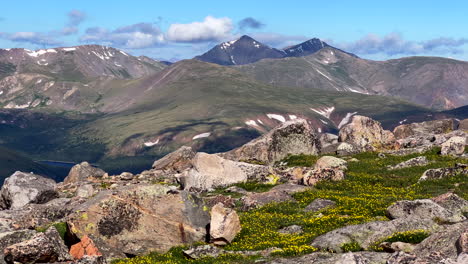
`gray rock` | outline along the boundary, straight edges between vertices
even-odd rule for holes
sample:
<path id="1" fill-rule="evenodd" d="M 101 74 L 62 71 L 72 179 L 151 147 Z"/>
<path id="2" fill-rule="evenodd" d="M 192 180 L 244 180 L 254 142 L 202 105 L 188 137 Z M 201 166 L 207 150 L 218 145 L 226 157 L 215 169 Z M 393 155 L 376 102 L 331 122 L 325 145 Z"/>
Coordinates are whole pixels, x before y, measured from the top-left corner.
<path id="1" fill-rule="evenodd" d="M 333 134 L 327 133 L 322 133 L 324 134 L 320 134 L 319 139 L 321 147 L 321 149 L 320 153 L 323 154 L 331 154 L 336 153 L 337 148 L 338 144 L 338 136 Z"/>
<path id="2" fill-rule="evenodd" d="M 37 234 L 30 239 L 10 246 L 4 249 L 5 261 L 10 264 L 15 262 L 26 263 L 39 263 L 50 262 L 48 263 L 67 261 L 72 260 L 72 258 L 68 252 L 68 250 L 56 229 L 54 227 L 50 227 L 46 232 Z"/>
<path id="3" fill-rule="evenodd" d="M 457 252 L 459 255 L 465 253 L 465 254 L 468 253 L 468 229 L 465 229 L 460 235 L 456 242 L 456 246 Z"/>
<path id="4" fill-rule="evenodd" d="M 442 120 L 425 121 L 427 122 L 406 124 L 398 126 L 393 130 L 394 136 L 395 134 L 396 139 L 408 138 L 408 137 L 417 135 L 438 134 L 444 134 L 453 131 L 456 125 L 455 119 L 440 119 Z"/>
<path id="5" fill-rule="evenodd" d="M 298 234 L 303 232 L 303 230 L 301 226 L 297 225 L 292 225 L 283 228 L 277 231 L 280 233 L 287 234 Z"/>
<path id="6" fill-rule="evenodd" d="M 339 136 L 339 142 L 345 142 L 350 143 L 359 147 L 360 149 L 368 151 L 374 151 L 378 150 L 383 149 L 393 148 L 393 144 L 395 143 L 395 138 L 392 132 L 383 129 L 380 123 L 368 117 L 356 115 L 352 119 L 351 123 L 344 126 L 340 129 Z"/>
<path id="7" fill-rule="evenodd" d="M 219 256 L 220 255 L 225 253 L 225 250 L 222 249 L 218 247 L 210 245 L 201 245 L 203 246 L 192 247 L 188 249 L 183 251 L 184 255 L 192 259 L 197 259 L 207 257 L 211 257 L 215 258 Z"/>
<path id="8" fill-rule="evenodd" d="M 158 170 L 166 170 L 175 172 L 180 173 L 183 171 L 192 167 L 191 161 L 196 154 L 191 147 L 183 146 L 175 151 L 154 162 L 152 168 Z"/>
<path id="9" fill-rule="evenodd" d="M 336 152 L 338 156 L 347 156 L 356 154 L 361 152 L 361 150 L 356 146 L 352 144 L 346 142 L 342 142 L 338 144 Z"/>
<path id="10" fill-rule="evenodd" d="M 67 223 L 78 238 L 82 238 L 86 235 L 91 239 L 106 258 L 123 258 L 125 254 L 140 255 L 147 254 L 152 251 L 164 253 L 172 247 L 206 240 L 207 232 L 207 226 L 210 221 L 210 217 L 201 198 L 184 190 L 174 194 L 168 186 L 155 184 L 127 185 L 113 190 L 104 190 L 74 209 L 74 213 L 67 217 Z"/>
<path id="11" fill-rule="evenodd" d="M 451 212 L 452 214 L 457 215 L 468 215 L 468 201 L 467 201 L 455 194 L 450 192 L 443 194 L 433 198 L 431 198 L 431 200 Z"/>
<path id="12" fill-rule="evenodd" d="M 334 201 L 318 198 L 316 199 L 308 205 L 306 207 L 304 210 L 304 211 L 309 212 L 316 212 L 323 209 L 328 208 L 334 207 L 336 204 Z"/>
<path id="13" fill-rule="evenodd" d="M 85 185 L 81 185 L 77 188 L 76 195 L 76 196 L 84 198 L 88 198 L 94 195 L 94 188 L 92 184 L 83 184 Z"/>
<path id="14" fill-rule="evenodd" d="M 28 173 L 24 173 L 18 171 L 6 179 L 0 191 L 0 208 L 5 209 L 15 209 L 20 208 L 28 204 L 42 204 L 58 197 L 58 194 L 55 189 L 56 185 L 54 180 L 37 175 Z"/>
<path id="15" fill-rule="evenodd" d="M 401 242 L 384 242 L 379 245 L 381 247 L 382 247 L 385 252 L 393 253 L 394 252 L 402 251 L 408 253 L 409 253 L 413 252 L 415 247 L 413 244 Z"/>
<path id="16" fill-rule="evenodd" d="M 241 230 L 240 220 L 235 210 L 228 208 L 224 207 L 223 203 L 217 203 L 211 210 L 210 233 L 211 242 L 217 245 L 225 245 L 230 243 Z"/>
<path id="17" fill-rule="evenodd" d="M 436 180 L 455 176 L 461 174 L 468 174 L 468 165 L 466 164 L 457 164 L 453 167 L 432 169 L 426 170 L 420 178 L 419 181 L 432 180 Z"/>
<path id="18" fill-rule="evenodd" d="M 445 142 L 441 145 L 441 154 L 444 155 L 460 156 L 461 155 L 465 152 L 465 148 L 467 140 L 465 137 L 454 136 L 456 137 L 452 137 Z"/>
<path id="19" fill-rule="evenodd" d="M 103 256 L 88 256 L 86 255 L 81 258 L 82 259 L 76 260 L 75 260 L 71 263 L 76 264 L 106 264 L 107 262 Z"/>
<path id="20" fill-rule="evenodd" d="M 314 252 L 314 253 L 299 257 L 293 258 L 283 258 L 275 259 L 267 263 L 276 264 L 307 264 L 311 263 L 318 264 L 387 264 L 387 260 L 390 256 L 390 253 L 376 252 L 351 252 L 338 254 L 322 252 Z"/>
<path id="21" fill-rule="evenodd" d="M 460 121 L 459 120 L 459 125 L 457 129 L 468 132 L 468 119 L 464 119 Z"/>
<path id="22" fill-rule="evenodd" d="M 24 230 L 19 230 L 1 233 L 0 234 L 0 264 L 5 264 L 3 252 L 5 248 L 11 245 L 25 241 L 31 239 L 37 232 L 33 230 L 26 229 Z"/>
<path id="23" fill-rule="evenodd" d="M 393 204 L 387 208 L 387 216 L 392 219 L 410 219 L 408 218 L 437 220 L 438 222 L 447 223 L 452 223 L 461 222 L 467 219 L 461 213 L 456 211 L 452 212 L 446 209 L 435 202 L 429 199 L 420 199 L 422 200 L 407 201 L 409 200 L 399 201 Z"/>
<path id="24" fill-rule="evenodd" d="M 387 166 L 387 169 L 392 170 L 400 169 L 405 168 L 417 166 L 424 166 L 428 164 L 429 164 L 429 162 L 425 156 L 419 156 L 400 163 L 392 166 L 391 165 Z"/>
<path id="25" fill-rule="evenodd" d="M 312 155 L 317 155 L 321 149 L 319 137 L 311 124 L 306 119 L 298 119 L 294 120 L 288 121 L 270 131 L 266 134 L 234 150 L 221 154 L 224 158 L 240 161 L 258 161 L 269 164 L 279 161 L 285 158 L 289 155 L 305 154 Z"/>
<path id="26" fill-rule="evenodd" d="M 346 161 L 342 159 L 331 156 L 324 156 L 320 158 L 319 158 L 315 164 L 314 167 L 316 169 L 324 169 L 328 168 L 333 169 L 347 170 L 347 161 Z"/>
<path id="27" fill-rule="evenodd" d="M 192 161 L 193 167 L 180 175 L 180 182 L 185 190 L 202 191 L 212 188 L 225 186 L 250 180 L 259 180 L 266 179 L 270 173 L 269 168 L 265 166 L 233 161 L 225 159 L 215 154 L 197 153 Z"/>
<path id="28" fill-rule="evenodd" d="M 425 152 L 426 152 L 432 148 L 432 145 L 427 145 L 429 146 L 422 146 L 411 148 L 402 148 L 395 150 L 385 151 L 385 153 L 392 155 L 400 156 L 404 156 L 412 154 L 421 154 Z"/>
<path id="29" fill-rule="evenodd" d="M 436 232 L 431 235 L 416 246 L 413 253 L 418 256 L 429 256 L 431 253 L 436 252 L 443 258 L 449 258 L 455 260 L 459 253 L 456 246 L 457 241 L 460 237 L 468 228 L 468 220 L 463 222 L 451 225 L 444 225 Z"/>
<path id="30" fill-rule="evenodd" d="M 77 184 L 81 183 L 85 181 L 89 178 L 100 178 L 104 176 L 105 172 L 101 169 L 94 167 L 87 162 L 83 162 L 74 166 L 73 166 L 68 175 L 64 180 L 64 184 Z"/>
<path id="31" fill-rule="evenodd" d="M 357 242 L 364 250 L 369 249 L 369 246 L 397 232 L 401 232 L 419 229 L 429 230 L 429 232 L 437 229 L 438 225 L 434 223 L 431 219 L 419 219 L 412 217 L 414 218 L 401 218 L 390 221 L 378 221 L 355 225 L 348 226 L 331 231 L 314 239 L 311 245 L 322 250 L 330 250 L 336 252 L 342 252 L 341 246 L 346 243 Z"/>
<path id="32" fill-rule="evenodd" d="M 244 189 L 236 186 L 232 186 L 228 188 L 224 191 L 229 192 L 233 192 L 242 194 L 246 194 L 249 192 Z"/>
<path id="33" fill-rule="evenodd" d="M 305 175 L 304 176 L 303 181 L 304 185 L 311 186 L 313 186 L 322 181 L 339 181 L 344 179 L 345 178 L 345 174 L 343 170 L 336 168 L 326 168 L 322 169 L 315 169 L 310 171 Z"/>
<path id="34" fill-rule="evenodd" d="M 243 210 L 247 210 L 260 207 L 266 204 L 276 202 L 276 203 L 281 202 L 291 201 L 295 201 L 292 196 L 285 192 L 281 191 L 275 191 L 269 190 L 271 191 L 260 193 L 250 193 L 247 195 L 241 198 L 241 200 L 243 204 Z"/>
<path id="35" fill-rule="evenodd" d="M 121 180 L 128 181 L 132 180 L 134 177 L 134 175 L 132 173 L 128 172 L 124 172 L 120 174 L 119 177 Z"/>
<path id="36" fill-rule="evenodd" d="M 292 194 L 300 192 L 305 192 L 303 191 L 311 190 L 311 187 L 295 184 L 289 183 L 285 183 L 287 184 L 281 184 L 274 187 L 269 191 L 275 191 L 284 192 L 288 194 Z"/>

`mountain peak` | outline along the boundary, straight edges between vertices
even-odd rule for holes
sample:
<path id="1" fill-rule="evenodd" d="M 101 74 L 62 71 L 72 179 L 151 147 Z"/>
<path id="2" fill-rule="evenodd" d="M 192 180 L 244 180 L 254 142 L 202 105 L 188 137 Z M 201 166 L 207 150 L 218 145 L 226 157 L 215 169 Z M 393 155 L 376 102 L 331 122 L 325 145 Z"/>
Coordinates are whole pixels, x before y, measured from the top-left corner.
<path id="1" fill-rule="evenodd" d="M 202 55 L 195 58 L 199 60 L 223 65 L 239 65 L 251 63 L 267 58 L 280 58 L 284 57 L 284 52 L 270 47 L 258 41 L 247 35 L 243 35 L 238 39 L 221 43 Z"/>
<path id="2" fill-rule="evenodd" d="M 325 47 L 330 47 L 329 45 L 318 38 L 313 38 L 311 39 L 299 44 L 285 48 L 284 50 L 289 58 L 290 57 L 295 57 L 306 56 L 314 53 Z"/>

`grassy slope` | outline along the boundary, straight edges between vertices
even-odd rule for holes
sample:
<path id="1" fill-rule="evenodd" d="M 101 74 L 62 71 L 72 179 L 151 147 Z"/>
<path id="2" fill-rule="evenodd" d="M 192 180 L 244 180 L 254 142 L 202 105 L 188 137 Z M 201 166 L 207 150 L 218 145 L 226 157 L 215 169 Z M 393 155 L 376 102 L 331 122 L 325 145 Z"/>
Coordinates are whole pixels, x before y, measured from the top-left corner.
<path id="1" fill-rule="evenodd" d="M 354 93 L 334 92 L 315 89 L 296 87 L 279 87 L 259 83 L 246 77 L 234 69 L 196 61 L 185 61 L 176 65 L 182 73 L 163 85 L 157 86 L 151 90 L 142 94 L 142 101 L 129 110 L 106 116 L 89 124 L 81 133 L 103 141 L 112 148 L 120 148 L 119 144 L 135 139 L 135 135 L 140 138 L 147 138 L 163 136 L 170 138 L 177 136 L 176 141 L 168 140 L 161 145 L 154 148 L 157 152 L 166 152 L 181 143 L 191 143 L 192 136 L 205 132 L 214 132 L 239 126 L 247 127 L 244 122 L 250 119 L 255 119 L 268 113 L 291 114 L 313 118 L 321 117 L 309 109 L 312 107 L 335 106 L 337 112 L 344 116 L 347 112 L 358 112 L 362 114 L 371 116 L 383 121 L 398 121 L 410 111 L 423 112 L 427 110 L 397 99 L 377 96 L 368 96 Z M 167 72 L 163 70 L 162 75 Z M 140 141 L 140 145 L 145 141 Z"/>
<path id="2" fill-rule="evenodd" d="M 467 162 L 465 160 L 437 155 L 438 149 L 434 149 L 423 154 L 433 162 L 427 166 L 388 171 L 385 167 L 417 156 L 411 155 L 402 157 L 392 156 L 383 159 L 379 158 L 376 153 L 364 153 L 353 156 L 360 162 L 349 162 L 346 180 L 338 182 L 323 182 L 319 184 L 312 190 L 295 194 L 296 202 L 270 204 L 258 209 L 240 213 L 242 230 L 231 244 L 224 248 L 228 250 L 259 250 L 274 247 L 281 248 L 275 254 L 281 256 L 294 256 L 306 254 L 317 250 L 308 245 L 314 238 L 329 231 L 343 226 L 362 223 L 377 220 L 386 220 L 385 209 L 395 201 L 408 199 L 410 200 L 433 197 L 448 191 L 453 191 L 465 199 L 468 199 L 468 175 L 460 175 L 450 178 L 416 183 L 424 171 L 430 168 L 452 166 L 457 162 Z M 194 260 L 186 259 L 181 252 L 185 247 L 177 247 L 165 254 L 152 254 L 127 260 L 115 261 L 119 263 L 217 263 L 221 261 L 225 263 L 252 263 L 260 257 L 243 258 L 238 255 L 227 255 L 217 259 L 209 258 Z M 336 202 L 338 206 L 314 213 L 304 212 L 303 209 L 316 198 L 329 199 Z M 288 159 L 291 164 L 302 166 L 312 166 L 316 158 L 303 156 Z M 294 224 L 301 225 L 305 233 L 297 234 L 279 234 L 278 229 Z M 354 249 L 359 249 L 360 245 L 352 245 Z"/>

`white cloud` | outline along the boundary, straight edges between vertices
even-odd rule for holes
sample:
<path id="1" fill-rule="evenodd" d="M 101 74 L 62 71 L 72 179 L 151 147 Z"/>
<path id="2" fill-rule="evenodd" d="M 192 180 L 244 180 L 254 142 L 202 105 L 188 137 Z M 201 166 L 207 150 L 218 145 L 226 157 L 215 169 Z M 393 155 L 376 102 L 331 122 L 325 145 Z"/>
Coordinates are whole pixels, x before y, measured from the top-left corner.
<path id="1" fill-rule="evenodd" d="M 468 43 L 467 39 L 440 38 L 423 41 L 415 41 L 405 40 L 401 34 L 397 33 L 391 33 L 381 37 L 374 34 L 369 34 L 358 40 L 353 42 L 335 44 L 342 49 L 360 55 L 383 54 L 391 56 L 398 55 L 412 55 L 419 54 L 442 53 L 447 53 L 454 54 L 460 52 L 460 47 Z"/>
<path id="2" fill-rule="evenodd" d="M 112 31 L 98 27 L 87 29 L 85 34 L 80 39 L 80 41 L 90 43 L 97 43 L 115 46 L 120 48 L 137 49 L 152 47 L 160 44 L 164 42 L 164 36 L 160 29 L 154 25 L 149 23 L 140 23 L 118 28 Z"/>
<path id="3" fill-rule="evenodd" d="M 194 22 L 187 24 L 171 24 L 167 32 L 167 37 L 170 41 L 179 42 L 194 42 L 213 41 L 222 40 L 230 37 L 232 31 L 234 27 L 231 19 L 226 17 L 222 18 L 216 18 L 211 16 L 207 16 L 203 22 Z"/>

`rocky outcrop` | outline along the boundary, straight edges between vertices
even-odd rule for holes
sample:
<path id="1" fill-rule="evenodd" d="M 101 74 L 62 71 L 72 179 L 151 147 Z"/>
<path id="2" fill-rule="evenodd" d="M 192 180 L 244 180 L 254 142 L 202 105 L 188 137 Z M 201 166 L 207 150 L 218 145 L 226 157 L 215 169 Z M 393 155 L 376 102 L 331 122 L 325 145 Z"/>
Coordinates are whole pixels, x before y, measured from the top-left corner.
<path id="1" fill-rule="evenodd" d="M 225 245 L 231 242 L 235 237 L 241 230 L 240 220 L 235 210 L 228 208 L 224 207 L 223 203 L 217 203 L 211 210 L 210 234 L 211 242 L 217 245 Z"/>
<path id="2" fill-rule="evenodd" d="M 465 148 L 467 140 L 465 137 L 454 136 L 456 137 L 452 137 L 445 142 L 441 145 L 441 154 L 444 155 L 460 156 L 461 155 L 465 152 Z"/>
<path id="3" fill-rule="evenodd" d="M 323 252 L 314 252 L 314 253 L 299 257 L 293 258 L 285 258 L 273 260 L 267 263 L 274 264 L 307 264 L 311 263 L 318 264 L 388 264 L 387 259 L 391 256 L 389 253 L 377 252 L 352 252 L 335 254 L 331 253 Z"/>
<path id="4" fill-rule="evenodd" d="M 322 169 L 316 169 L 312 170 L 305 175 L 303 179 L 303 183 L 308 186 L 313 186 L 317 184 L 318 182 L 323 181 L 339 181 L 344 179 L 345 178 L 345 174 L 343 170 L 336 168 L 324 168 Z"/>
<path id="5" fill-rule="evenodd" d="M 301 119 L 295 119 L 297 120 L 288 121 L 270 131 L 266 134 L 236 149 L 222 154 L 224 158 L 240 161 L 257 161 L 270 164 L 283 159 L 289 155 L 303 154 L 314 155 L 320 153 L 321 148 L 319 138 L 315 130 L 308 121 Z"/>
<path id="6" fill-rule="evenodd" d="M 468 201 L 451 192 L 446 193 L 433 198 L 431 200 L 456 215 L 464 216 L 468 215 Z"/>
<path id="7" fill-rule="evenodd" d="M 191 147 L 186 146 L 182 146 L 182 147 L 158 160 L 153 163 L 153 169 L 160 170 L 171 171 L 179 173 L 187 169 L 192 167 L 191 161 L 194 157 L 196 153 L 192 149 Z"/>
<path id="8" fill-rule="evenodd" d="M 243 205 L 242 209 L 245 210 L 254 209 L 269 203 L 274 203 L 290 201 L 295 201 L 293 197 L 291 195 L 284 191 L 276 190 L 269 190 L 271 191 L 260 193 L 250 193 L 245 196 L 241 198 Z"/>
<path id="9" fill-rule="evenodd" d="M 400 163 L 392 166 L 387 166 L 387 169 L 392 170 L 400 169 L 417 166 L 424 166 L 428 164 L 429 164 L 429 162 L 425 156 L 419 156 Z"/>
<path id="10" fill-rule="evenodd" d="M 338 136 L 333 134 L 327 133 L 322 133 L 324 134 L 320 134 L 319 138 L 321 149 L 320 153 L 323 154 L 332 154 L 336 153 L 338 145 Z"/>
<path id="11" fill-rule="evenodd" d="M 397 140 L 398 139 L 409 138 L 409 137 L 421 135 L 436 134 L 443 134 L 448 133 L 454 130 L 456 125 L 455 120 L 451 119 L 440 119 L 442 120 L 425 121 L 427 122 L 406 124 L 395 127 L 393 132 Z"/>
<path id="12" fill-rule="evenodd" d="M 216 187 L 224 186 L 236 183 L 244 182 L 248 180 L 261 180 L 266 178 L 270 173 L 268 167 L 261 165 L 252 164 L 225 159 L 215 154 L 197 153 L 192 161 L 193 168 L 185 171 L 181 174 L 179 179 L 185 190 L 201 191 Z"/>
<path id="13" fill-rule="evenodd" d="M 468 165 L 466 164 L 455 164 L 455 166 L 453 167 L 444 168 L 430 169 L 425 171 L 419 180 L 420 181 L 431 180 L 444 179 L 442 178 L 452 177 L 461 174 L 468 174 Z"/>
<path id="14" fill-rule="evenodd" d="M 69 216 L 67 222 L 71 230 L 81 240 L 85 235 L 92 239 L 95 244 L 106 258 L 113 257 L 125 257 L 124 254 L 141 255 L 151 251 L 164 252 L 173 246 L 200 241 L 204 241 L 207 234 L 206 228 L 210 220 L 208 213 L 205 209 L 201 199 L 194 195 L 184 191 L 175 193 L 167 186 L 152 184 L 140 184 L 121 187 L 113 190 L 102 191 L 92 198 L 76 208 L 76 212 Z"/>
<path id="15" fill-rule="evenodd" d="M 101 169 L 95 167 L 91 165 L 87 162 L 83 162 L 74 166 L 73 166 L 68 175 L 64 180 L 64 184 L 75 184 L 86 181 L 89 178 L 100 178 L 104 176 L 105 172 Z"/>
<path id="16" fill-rule="evenodd" d="M 102 256 L 102 254 L 91 239 L 86 235 L 84 236 L 83 236 L 80 242 L 71 246 L 70 251 L 70 255 L 76 260 L 83 259 L 83 257 L 88 256 Z"/>
<path id="17" fill-rule="evenodd" d="M 392 219 L 406 219 L 410 218 L 425 219 L 436 220 L 443 223 L 455 223 L 460 222 L 466 220 L 461 211 L 461 209 L 453 210 L 454 208 L 451 208 L 452 210 L 448 210 L 432 200 L 428 199 L 422 199 L 420 200 L 408 201 L 406 200 L 397 202 L 391 205 L 387 210 L 387 216 Z"/>
<path id="18" fill-rule="evenodd" d="M 397 232 L 409 231 L 419 229 L 428 230 L 432 231 L 438 228 L 438 225 L 433 222 L 432 219 L 404 218 L 400 218 L 390 221 L 378 221 L 357 225 L 352 225 L 337 229 L 320 236 L 313 240 L 312 246 L 320 249 L 333 251 L 336 252 L 343 252 L 341 245 L 348 243 L 357 243 L 365 250 L 375 243 Z"/>
<path id="19" fill-rule="evenodd" d="M 31 239 L 37 232 L 33 230 L 25 229 L 24 230 L 20 230 L 5 232 L 0 232 L 0 264 L 4 264 L 4 257 L 3 253 L 5 248 L 11 245 L 25 241 Z"/>
<path id="20" fill-rule="evenodd" d="M 461 233 L 455 244 L 457 251 L 458 254 L 468 253 L 468 228 Z"/>
<path id="21" fill-rule="evenodd" d="M 32 204 L 25 206 L 20 209 L 0 211 L 0 232 L 6 232 L 21 229 L 34 229 L 38 227 L 46 226 L 51 223 L 61 221 L 62 219 L 73 211 L 73 203 L 70 203 L 70 199 L 60 198 L 51 201 L 45 204 Z"/>
<path id="22" fill-rule="evenodd" d="M 50 227 L 46 232 L 37 234 L 29 240 L 12 245 L 4 249 L 5 261 L 12 264 L 16 262 L 25 263 L 45 263 L 62 262 L 72 260 L 72 258 L 68 252 L 68 250 L 56 229 L 54 227 Z"/>
<path id="23" fill-rule="evenodd" d="M 0 209 L 17 209 L 29 204 L 40 204 L 45 203 L 59 196 L 55 189 L 56 185 L 54 180 L 34 174 L 20 172 L 18 171 L 6 179 L 0 191 Z"/>
<path id="24" fill-rule="evenodd" d="M 359 153 L 361 151 L 359 147 L 349 143 L 345 142 L 340 142 L 337 147 L 336 154 L 340 156 L 347 156 Z"/>
<path id="25" fill-rule="evenodd" d="M 317 198 L 308 205 L 305 207 L 304 211 L 309 212 L 316 212 L 323 209 L 328 208 L 334 207 L 336 204 L 336 202 L 329 200 L 318 198 Z"/>
<path id="26" fill-rule="evenodd" d="M 297 225 L 292 225 L 280 229 L 278 232 L 284 234 L 298 234 L 303 232 L 303 230 L 301 226 Z"/>
<path id="27" fill-rule="evenodd" d="M 468 230 L 468 221 L 463 222 L 451 225 L 444 225 L 436 232 L 432 234 L 415 247 L 413 254 L 420 256 L 428 256 L 433 253 L 438 252 L 436 253 L 442 257 L 440 258 L 447 258 L 456 259 L 461 252 L 458 252 L 456 245 L 457 245 L 457 241 L 463 233 L 464 231 Z"/>
<path id="28" fill-rule="evenodd" d="M 331 156 L 324 156 L 317 160 L 317 161 L 314 166 L 315 169 L 327 169 L 325 168 L 336 169 L 347 170 L 347 163 L 345 160 Z"/>
<path id="29" fill-rule="evenodd" d="M 368 117 L 363 116 L 355 115 L 350 123 L 344 126 L 340 129 L 339 136 L 339 141 L 353 144 L 366 151 L 374 151 L 383 149 L 392 148 L 395 141 L 395 138 L 392 132 L 383 129 L 380 123 Z"/>
<path id="30" fill-rule="evenodd" d="M 459 124 L 458 129 L 461 130 L 468 132 L 468 119 L 464 119 L 464 120 L 459 121 Z"/>

